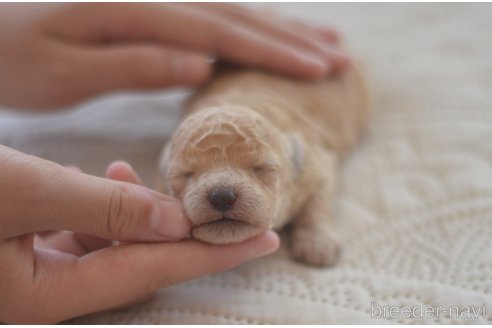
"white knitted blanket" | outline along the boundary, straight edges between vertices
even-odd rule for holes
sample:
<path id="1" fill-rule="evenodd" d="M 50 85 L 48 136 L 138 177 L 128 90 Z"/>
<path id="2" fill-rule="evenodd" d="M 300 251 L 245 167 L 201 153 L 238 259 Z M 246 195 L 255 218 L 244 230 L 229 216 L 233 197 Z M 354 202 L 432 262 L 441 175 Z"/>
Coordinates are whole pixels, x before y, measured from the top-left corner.
<path id="1" fill-rule="evenodd" d="M 73 323 L 272 323 L 492 323 L 492 4 L 270 4 L 273 9 L 313 22 L 334 24 L 344 32 L 350 48 L 363 59 L 370 75 L 376 113 L 367 137 L 341 168 L 340 191 L 336 200 L 337 232 L 344 245 L 343 257 L 335 268 L 315 269 L 290 261 L 285 248 L 268 257 L 248 263 L 236 269 L 175 286 L 161 291 L 155 300 L 132 308 L 75 319 Z M 111 159 L 123 158 L 133 163 L 146 180 L 150 182 L 159 149 L 178 121 L 178 111 L 183 92 L 168 94 L 138 95 L 119 95 L 96 100 L 67 113 L 34 117 L 5 112 L 0 115 L 0 143 L 67 164 L 77 164 L 90 173 L 101 174 Z"/>

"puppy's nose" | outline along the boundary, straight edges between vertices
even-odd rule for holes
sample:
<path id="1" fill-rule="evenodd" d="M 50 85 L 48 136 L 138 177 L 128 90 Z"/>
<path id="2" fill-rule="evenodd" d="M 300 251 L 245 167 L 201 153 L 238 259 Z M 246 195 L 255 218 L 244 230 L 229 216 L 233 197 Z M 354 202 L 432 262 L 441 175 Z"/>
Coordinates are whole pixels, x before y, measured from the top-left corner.
<path id="1" fill-rule="evenodd" d="M 230 210 L 233 206 L 236 200 L 236 196 L 233 190 L 231 189 L 224 189 L 222 190 L 215 190 L 210 193 L 209 198 L 210 203 L 216 210 L 224 212 Z"/>

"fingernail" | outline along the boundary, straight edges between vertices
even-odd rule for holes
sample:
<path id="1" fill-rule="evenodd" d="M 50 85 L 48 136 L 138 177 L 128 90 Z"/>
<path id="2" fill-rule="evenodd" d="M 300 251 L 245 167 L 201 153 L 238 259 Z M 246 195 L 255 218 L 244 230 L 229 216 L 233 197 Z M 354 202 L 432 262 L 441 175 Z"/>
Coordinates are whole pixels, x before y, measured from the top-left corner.
<path id="1" fill-rule="evenodd" d="M 328 65 L 322 58 L 313 55 L 300 51 L 296 51 L 295 53 L 296 57 L 306 65 L 308 65 L 314 68 L 322 70 L 326 70 Z"/>
<path id="2" fill-rule="evenodd" d="M 256 249 L 251 253 L 250 258 L 251 259 L 257 258 L 260 257 L 265 256 L 274 252 L 279 248 L 280 239 L 276 233 L 270 230 L 270 231 L 265 232 L 260 238 L 262 239 L 261 243 L 262 247 Z"/>
<path id="3" fill-rule="evenodd" d="M 190 223 L 186 218 L 181 204 L 176 201 L 158 200 L 151 212 L 151 219 L 150 217 L 153 232 L 162 239 L 167 240 L 181 240 L 188 235 L 190 227 Z"/>
<path id="4" fill-rule="evenodd" d="M 337 64 L 338 67 L 343 67 L 347 66 L 350 62 L 350 60 L 348 54 L 344 51 L 336 47 L 330 46 L 331 45 L 327 45 L 322 47 L 326 55 Z"/>
<path id="5" fill-rule="evenodd" d="M 130 164 L 124 161 L 119 160 L 111 163 L 106 170 L 106 177 L 113 179 L 131 183 L 141 185 L 143 184 L 140 178 Z"/>

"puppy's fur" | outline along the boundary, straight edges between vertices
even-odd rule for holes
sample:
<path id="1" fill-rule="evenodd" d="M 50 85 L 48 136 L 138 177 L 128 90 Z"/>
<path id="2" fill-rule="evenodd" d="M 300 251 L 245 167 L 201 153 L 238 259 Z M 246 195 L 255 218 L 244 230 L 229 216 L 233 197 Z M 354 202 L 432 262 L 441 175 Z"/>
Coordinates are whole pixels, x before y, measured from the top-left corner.
<path id="1" fill-rule="evenodd" d="M 322 266 L 330 265 L 338 258 L 339 246 L 331 231 L 331 203 L 335 188 L 337 163 L 356 142 L 368 119 L 369 109 L 366 89 L 362 77 L 354 67 L 344 74 L 317 82 L 293 80 L 262 72 L 249 70 L 231 70 L 221 73 L 192 99 L 188 106 L 189 114 L 179 127 L 163 152 L 160 162 L 161 183 L 169 192 L 183 201 L 187 216 L 192 222 L 192 236 L 199 240 L 217 244 L 239 242 L 257 235 L 269 228 L 279 229 L 292 220 L 290 235 L 291 254 L 297 259 L 311 265 Z M 226 211 L 217 209 L 211 202 L 211 193 L 226 190 L 234 194 L 233 205 Z"/>

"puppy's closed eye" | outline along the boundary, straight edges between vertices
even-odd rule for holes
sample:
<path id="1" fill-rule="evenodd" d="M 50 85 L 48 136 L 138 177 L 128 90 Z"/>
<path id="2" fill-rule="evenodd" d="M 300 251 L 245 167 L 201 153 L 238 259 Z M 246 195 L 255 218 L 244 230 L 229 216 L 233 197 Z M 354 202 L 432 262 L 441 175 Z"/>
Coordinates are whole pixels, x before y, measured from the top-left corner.
<path id="1" fill-rule="evenodd" d="M 271 161 L 252 164 L 249 168 L 253 173 L 258 174 L 273 172 L 278 170 L 280 166 L 276 161 L 272 160 Z"/>
<path id="2" fill-rule="evenodd" d="M 172 179 L 188 180 L 194 176 L 194 171 L 192 170 L 175 170 L 177 171 L 172 171 L 169 173 L 169 177 Z"/>
<path id="3" fill-rule="evenodd" d="M 193 177 L 194 173 L 192 170 L 188 170 L 190 171 L 185 171 L 181 173 L 180 172 L 180 176 L 184 177 L 185 178 L 189 178 Z"/>
<path id="4" fill-rule="evenodd" d="M 267 163 L 263 163 L 261 164 L 257 164 L 250 167 L 250 173 L 255 180 L 257 180 L 263 184 L 270 185 L 278 178 L 278 174 L 280 166 L 279 164 Z"/>
<path id="5" fill-rule="evenodd" d="M 260 165 L 253 165 L 251 168 L 252 171 L 257 174 L 266 172 L 267 171 L 272 168 L 267 167 L 269 166 L 262 164 L 258 164 Z"/>

